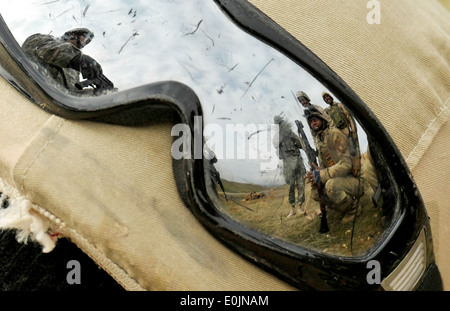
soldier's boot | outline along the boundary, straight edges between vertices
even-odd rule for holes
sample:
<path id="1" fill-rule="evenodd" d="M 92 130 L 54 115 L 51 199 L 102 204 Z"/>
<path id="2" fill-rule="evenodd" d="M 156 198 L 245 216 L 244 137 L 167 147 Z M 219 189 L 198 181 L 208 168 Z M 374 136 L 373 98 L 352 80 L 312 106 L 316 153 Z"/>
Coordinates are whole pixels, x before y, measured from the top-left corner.
<path id="1" fill-rule="evenodd" d="M 306 202 L 301 202 L 303 203 L 299 203 L 299 213 L 306 216 L 307 214 L 307 204 L 304 203 Z"/>
<path id="2" fill-rule="evenodd" d="M 291 217 L 295 215 L 296 215 L 296 211 L 295 204 L 292 204 L 291 206 L 291 210 L 289 214 L 288 216 L 287 214 L 287 217 Z"/>

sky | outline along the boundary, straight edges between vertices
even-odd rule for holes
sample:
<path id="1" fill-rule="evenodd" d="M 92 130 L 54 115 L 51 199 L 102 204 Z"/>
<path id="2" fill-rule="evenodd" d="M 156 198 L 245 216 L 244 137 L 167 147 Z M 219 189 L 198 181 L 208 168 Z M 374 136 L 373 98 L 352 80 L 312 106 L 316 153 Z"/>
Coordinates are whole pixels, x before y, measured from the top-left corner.
<path id="1" fill-rule="evenodd" d="M 132 0 L 111 0 L 107 1 L 91 0 L 22 0 L 18 1 L 1 1 L 0 11 L 11 31 L 20 45 L 30 35 L 36 33 L 50 34 L 58 38 L 68 29 L 86 27 L 94 32 L 96 38 L 82 51 L 101 63 L 105 75 L 114 82 L 119 91 L 158 81 L 173 80 L 186 84 L 196 92 L 203 106 L 206 144 L 218 155 L 219 161 L 216 166 L 223 178 L 236 181 L 262 184 L 281 183 L 282 179 L 279 162 L 271 143 L 275 131 L 270 126 L 254 135 L 250 133 L 253 128 L 260 129 L 273 123 L 273 117 L 281 113 L 292 125 L 295 133 L 294 120 L 299 119 L 306 125 L 301 108 L 293 96 L 299 90 L 306 91 L 313 103 L 325 107 L 321 94 L 327 89 L 300 67 L 283 55 L 242 31 L 229 20 L 212 1 L 196 0 Z M 257 159 L 236 159 L 241 148 L 246 148 L 246 154 L 257 154 Z M 233 145 L 236 152 L 233 159 L 225 154 Z M 239 124 L 248 131 L 233 132 Z M 305 130 L 313 146 L 313 141 L 307 128 Z"/>

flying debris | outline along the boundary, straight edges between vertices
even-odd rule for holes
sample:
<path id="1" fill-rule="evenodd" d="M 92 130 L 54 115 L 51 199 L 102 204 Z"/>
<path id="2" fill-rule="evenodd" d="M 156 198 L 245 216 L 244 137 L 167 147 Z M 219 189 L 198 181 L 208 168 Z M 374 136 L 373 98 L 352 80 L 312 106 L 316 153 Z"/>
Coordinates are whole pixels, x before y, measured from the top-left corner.
<path id="1" fill-rule="evenodd" d="M 201 24 L 203 21 L 204 20 L 200 20 L 197 25 L 195 30 L 189 33 L 187 33 L 183 36 L 191 35 L 195 33 L 199 28 Z"/>
<path id="2" fill-rule="evenodd" d="M 120 54 L 125 46 L 129 43 L 128 42 L 136 36 L 140 34 L 136 31 L 137 32 L 134 32 L 131 36 L 123 45 L 118 52 L 118 54 Z"/>
<path id="3" fill-rule="evenodd" d="M 88 10 L 90 6 L 90 4 L 88 4 L 84 10 L 83 13 L 83 17 L 85 17 Z"/>
<path id="4" fill-rule="evenodd" d="M 238 65 L 238 63 L 236 63 L 232 68 L 227 71 L 230 72 L 234 70 Z"/>
<path id="5" fill-rule="evenodd" d="M 248 91 L 252 86 L 253 84 L 261 73 L 262 73 L 271 62 L 274 61 L 274 58 L 273 58 L 268 61 L 268 62 L 258 73 L 250 83 L 246 82 L 246 83 L 248 86 L 248 87 L 244 93 L 241 98 L 245 96 Z"/>
<path id="6" fill-rule="evenodd" d="M 223 85 L 217 90 L 218 94 L 222 94 L 224 91 L 224 87 L 225 89 L 226 85 L 227 84 Z"/>
<path id="7" fill-rule="evenodd" d="M 136 17 L 137 11 L 138 10 L 134 10 L 134 11 L 133 13 L 133 9 L 132 7 L 128 13 L 128 15 L 134 14 L 133 15 L 132 17 Z"/>

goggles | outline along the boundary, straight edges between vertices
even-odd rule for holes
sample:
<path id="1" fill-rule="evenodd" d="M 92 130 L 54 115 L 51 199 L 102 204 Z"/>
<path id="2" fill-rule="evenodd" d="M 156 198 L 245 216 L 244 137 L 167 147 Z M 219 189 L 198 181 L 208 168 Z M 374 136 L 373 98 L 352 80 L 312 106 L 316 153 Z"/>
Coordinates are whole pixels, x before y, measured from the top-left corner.
<path id="1" fill-rule="evenodd" d="M 77 40 L 79 42 L 79 46 L 82 48 L 83 48 L 91 42 L 91 40 L 92 40 L 90 35 L 86 36 L 88 37 L 84 36 L 79 36 Z"/>
<path id="2" fill-rule="evenodd" d="M 133 12 L 128 11 L 130 1 L 123 1 L 116 9 L 105 12 L 92 5 L 88 11 L 95 19 L 84 18 L 83 23 L 97 33 L 102 33 L 108 44 L 91 47 L 90 54 L 101 63 L 104 75 L 114 82 L 119 91 L 88 97 L 71 94 L 37 70 L 21 49 L 20 44 L 39 27 L 45 32 L 49 28 L 69 29 L 74 26 L 72 14 L 62 17 L 58 26 L 43 19 L 48 13 L 36 9 L 25 25 L 6 10 L 2 12 L 1 47 L 22 70 L 25 75 L 12 73 L 9 59 L 1 58 L 2 75 L 34 102 L 51 113 L 70 119 L 79 119 L 127 125 L 145 124 L 154 121 L 156 112 L 175 111 L 182 122 L 172 128 L 173 143 L 171 147 L 176 182 L 181 196 L 198 220 L 219 240 L 244 257 L 300 289 L 307 290 L 349 289 L 368 290 L 393 290 L 442 289 L 439 272 L 435 263 L 430 226 L 423 202 L 402 156 L 383 126 L 362 100 L 325 64 L 302 44 L 246 1 L 215 0 L 204 3 L 183 1 L 176 5 L 163 0 L 148 6 L 133 4 Z M 319 146 L 305 116 L 312 109 L 333 121 L 326 123 L 348 141 L 343 147 Z M 344 130 L 337 130 L 339 124 L 325 110 L 328 106 L 321 97 L 325 90 L 351 114 Z M 342 155 L 346 154 L 352 168 L 344 176 L 333 170 Z M 294 133 L 299 143 L 282 150 L 285 127 Z M 299 90 L 307 93 L 314 108 L 302 107 L 295 95 Z M 310 169 L 320 176 L 302 190 L 303 176 Z M 294 204 L 298 214 L 287 218 Z M 288 158 L 296 157 L 295 166 Z M 108 33 L 114 28 L 114 37 Z"/>

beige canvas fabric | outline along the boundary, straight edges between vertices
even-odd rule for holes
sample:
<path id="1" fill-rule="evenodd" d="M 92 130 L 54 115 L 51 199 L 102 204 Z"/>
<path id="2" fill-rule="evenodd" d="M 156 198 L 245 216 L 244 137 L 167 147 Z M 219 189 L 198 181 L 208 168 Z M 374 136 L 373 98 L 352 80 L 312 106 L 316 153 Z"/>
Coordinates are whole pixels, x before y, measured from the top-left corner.
<path id="1" fill-rule="evenodd" d="M 223 246 L 207 233 L 181 201 L 173 178 L 170 148 L 172 141 L 170 134 L 172 124 L 139 128 L 106 125 L 89 122 L 71 121 L 50 115 L 28 101 L 18 93 L 2 79 L 0 83 L 1 96 L 0 131 L 10 135 L 2 135 L 0 160 L 3 164 L 2 176 L 6 182 L 14 186 L 32 202 L 42 207 L 64 222 L 64 227 L 58 230 L 75 242 L 128 289 L 169 290 L 245 290 L 262 289 L 286 290 L 291 288 L 247 262 Z"/>
<path id="2" fill-rule="evenodd" d="M 141 127 L 125 127 L 81 121 L 72 121 L 50 115 L 31 103 L 4 80 L 0 78 L 0 177 L 37 206 L 42 215 L 52 221 L 55 228 L 73 241 L 129 290 L 292 290 L 290 286 L 244 260 L 213 238 L 182 203 L 175 186 L 172 171 L 170 123 Z M 359 94 L 385 126 L 407 160 L 426 203 L 431 219 L 437 259 L 447 289 L 450 285 L 450 264 L 445 260 L 450 254 L 447 224 L 450 220 L 446 199 L 450 189 L 447 182 L 450 170 L 447 153 L 449 149 L 446 139 L 450 133 L 448 105 L 450 73 L 449 56 L 450 14 L 436 1 L 408 0 L 382 1 L 381 25 L 367 24 L 367 1 L 311 1 L 286 0 L 282 1 L 250 0 L 319 56 Z"/>
<path id="3" fill-rule="evenodd" d="M 418 185 L 430 216 L 436 251 L 437 262 L 441 271 L 446 289 L 450 289 L 450 240 L 450 211 L 448 203 L 450 188 L 450 162 L 448 137 L 450 137 L 450 127 L 448 123 L 450 98 L 450 13 L 437 1 L 407 0 L 381 1 L 381 17 L 380 24 L 368 24 L 367 17 L 371 10 L 366 6 L 369 1 L 305 1 L 287 0 L 279 2 L 260 0 L 249 0 L 292 34 L 329 65 L 366 103 L 381 121 L 393 138 L 406 160 Z M 444 6 L 449 7 L 449 1 L 443 1 Z"/>

